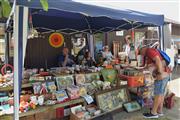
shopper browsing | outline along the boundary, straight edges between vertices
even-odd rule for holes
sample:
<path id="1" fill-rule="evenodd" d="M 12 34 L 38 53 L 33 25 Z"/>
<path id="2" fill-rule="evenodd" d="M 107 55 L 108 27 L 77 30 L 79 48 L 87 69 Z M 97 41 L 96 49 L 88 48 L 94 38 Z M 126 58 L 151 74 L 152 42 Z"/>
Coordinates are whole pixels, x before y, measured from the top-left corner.
<path id="1" fill-rule="evenodd" d="M 69 53 L 69 49 L 66 47 L 63 48 L 63 52 L 58 58 L 59 66 L 63 67 L 70 66 L 71 66 L 75 63 L 73 59 L 73 55 L 72 57 Z"/>
<path id="2" fill-rule="evenodd" d="M 146 61 L 148 69 L 149 68 L 151 68 L 153 74 L 155 78 L 154 87 L 154 102 L 152 110 L 151 109 L 150 113 L 145 113 L 142 115 L 146 118 L 158 118 L 158 117 L 163 115 L 163 110 L 164 96 L 166 87 L 169 80 L 170 79 L 167 65 L 166 65 L 165 61 L 162 57 L 158 50 L 153 48 L 141 47 L 138 48 L 138 53 L 144 57 Z"/>

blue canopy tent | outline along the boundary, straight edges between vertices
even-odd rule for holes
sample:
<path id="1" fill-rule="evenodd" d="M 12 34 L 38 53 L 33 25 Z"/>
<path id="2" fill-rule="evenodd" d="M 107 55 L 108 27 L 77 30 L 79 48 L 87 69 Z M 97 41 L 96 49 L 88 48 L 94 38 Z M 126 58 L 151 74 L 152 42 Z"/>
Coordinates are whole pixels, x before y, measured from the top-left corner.
<path id="1" fill-rule="evenodd" d="M 33 13 L 32 12 L 34 28 L 35 27 L 42 28 L 48 30 L 55 30 L 66 29 L 79 30 L 81 31 L 89 29 L 93 31 L 99 30 L 102 31 L 107 28 L 110 30 L 117 28 L 126 29 L 142 27 L 149 26 L 160 26 L 164 24 L 164 16 L 162 15 L 156 15 L 139 12 L 130 10 L 118 10 L 107 8 L 89 5 L 84 4 L 72 1 L 73 0 L 51 0 L 51 2 L 49 2 L 49 8 L 48 12 L 42 11 L 37 11 Z M 39 0 L 30 2 L 27 2 L 27 0 L 18 0 L 17 4 L 28 7 L 32 9 L 42 9 Z M 48 23 L 56 23 L 55 27 L 51 24 L 46 24 Z M 123 26 L 122 26 L 125 22 L 130 23 Z M 116 26 L 119 25 L 120 27 Z M 67 25 L 69 26 L 64 26 Z M 84 27 L 86 26 L 87 28 Z"/>
<path id="2" fill-rule="evenodd" d="M 155 25 L 159 26 L 164 24 L 164 16 L 162 15 L 156 15 L 139 12 L 130 10 L 118 10 L 107 8 L 95 6 L 83 4 L 78 2 L 75 2 L 71 0 L 53 0 L 49 1 L 49 9 L 56 9 L 62 12 L 63 11 L 71 12 L 76 13 L 80 13 L 89 16 L 94 17 L 98 17 L 103 16 L 108 17 L 114 19 L 120 20 L 124 19 L 128 20 L 141 22 Z M 38 9 L 38 8 L 42 9 L 41 5 L 39 1 L 39 0 L 28 2 L 28 0 L 18 0 L 17 3 L 19 5 L 26 6 L 26 7 Z"/>
<path id="3" fill-rule="evenodd" d="M 72 32 L 73 33 L 77 31 L 89 33 L 100 32 L 104 32 L 121 29 L 127 30 L 132 28 L 136 28 L 148 26 L 155 26 L 155 25 L 147 23 L 139 22 L 128 21 L 123 19 L 118 19 L 120 20 L 110 18 L 105 16 L 95 17 L 84 15 L 79 13 L 75 13 L 59 10 L 54 9 L 50 9 L 46 12 L 42 10 L 34 11 L 34 8 L 31 13 L 32 15 L 32 21 L 34 28 L 38 30 L 39 32 L 56 31 L 61 31 L 61 32 L 65 31 L 70 33 Z M 48 23 L 54 23 L 52 24 L 46 24 Z"/>
<path id="4" fill-rule="evenodd" d="M 164 23 L 164 15 L 156 15 L 144 13 L 139 12 L 130 10 L 118 10 L 101 7 L 89 5 L 84 4 L 70 0 L 49 0 L 49 8 L 48 12 L 43 11 L 39 0 L 34 0 L 29 2 L 29 0 L 15 0 L 14 5 L 14 37 L 15 41 L 14 52 L 14 66 L 15 70 L 14 75 L 14 107 L 14 119 L 17 120 L 19 119 L 19 95 L 22 77 L 23 59 L 24 54 L 25 42 L 23 42 L 27 40 L 27 35 L 28 11 L 30 7 L 30 14 L 31 12 L 33 22 L 33 26 L 40 32 L 49 31 L 53 30 L 62 32 L 67 31 L 71 33 L 77 31 L 90 33 L 90 37 L 92 40 L 92 34 L 98 32 L 105 32 L 120 29 L 125 29 L 127 30 L 132 28 L 136 28 L 150 26 L 159 26 L 162 33 L 162 27 Z"/>

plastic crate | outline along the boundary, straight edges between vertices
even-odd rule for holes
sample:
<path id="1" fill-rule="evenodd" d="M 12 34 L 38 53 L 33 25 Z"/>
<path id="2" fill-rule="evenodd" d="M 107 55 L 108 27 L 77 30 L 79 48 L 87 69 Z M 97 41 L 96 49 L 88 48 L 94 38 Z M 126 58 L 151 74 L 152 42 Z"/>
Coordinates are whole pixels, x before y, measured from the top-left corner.
<path id="1" fill-rule="evenodd" d="M 144 85 L 144 75 L 140 76 L 129 76 L 123 75 L 119 75 L 120 78 L 123 79 L 127 80 L 128 84 L 128 87 L 139 87 Z"/>

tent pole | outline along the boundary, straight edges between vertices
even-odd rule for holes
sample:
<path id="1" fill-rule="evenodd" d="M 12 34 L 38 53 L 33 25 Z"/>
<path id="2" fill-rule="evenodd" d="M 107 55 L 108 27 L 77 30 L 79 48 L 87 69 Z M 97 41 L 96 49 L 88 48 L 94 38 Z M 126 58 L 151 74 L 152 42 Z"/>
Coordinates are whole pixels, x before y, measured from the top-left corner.
<path id="1" fill-rule="evenodd" d="M 87 35 L 88 39 L 89 49 L 92 57 L 94 60 L 94 41 L 93 32 L 91 28 L 90 24 L 87 18 L 86 19 L 86 15 L 84 18 L 85 18 L 87 24 L 90 31 L 91 32 Z"/>
<path id="2" fill-rule="evenodd" d="M 105 35 L 104 46 L 107 45 L 108 45 L 108 33 L 106 32 L 103 34 Z"/>
<path id="3" fill-rule="evenodd" d="M 5 64 L 8 64 L 9 62 L 9 37 L 10 39 L 9 33 L 10 32 L 6 31 L 5 38 Z"/>
<path id="4" fill-rule="evenodd" d="M 14 71 L 15 69 L 14 76 L 14 120 L 19 120 L 19 78 L 20 80 L 19 76 L 20 78 L 19 73 L 20 73 L 19 66 L 20 68 L 19 63 L 19 59 L 18 61 L 19 57 L 19 46 L 18 44 L 20 39 L 19 38 L 19 24 L 18 26 L 19 20 L 19 8 L 17 5 L 15 9 L 14 20 L 14 27 L 13 31 L 14 35 Z"/>
<path id="5" fill-rule="evenodd" d="M 163 25 L 159 27 L 159 35 L 160 45 L 160 49 L 163 50 L 164 50 L 164 26 Z"/>
<path id="6" fill-rule="evenodd" d="M 13 28 L 14 36 L 14 72 L 15 70 L 14 75 L 14 120 L 19 120 L 19 106 L 20 98 L 21 88 L 22 78 L 23 60 L 23 43 L 24 45 L 26 44 L 22 42 L 27 39 L 27 27 L 26 29 L 28 20 L 27 22 L 28 18 L 24 19 L 27 15 L 28 13 L 28 9 L 21 6 L 16 6 L 15 10 L 14 19 L 14 30 Z"/>
<path id="7" fill-rule="evenodd" d="M 26 47 L 27 43 L 27 39 L 28 33 L 27 34 L 28 30 L 28 17 L 29 19 L 28 15 L 29 11 L 28 7 L 24 7 L 23 21 L 23 65 L 24 67 L 25 59 Z"/>

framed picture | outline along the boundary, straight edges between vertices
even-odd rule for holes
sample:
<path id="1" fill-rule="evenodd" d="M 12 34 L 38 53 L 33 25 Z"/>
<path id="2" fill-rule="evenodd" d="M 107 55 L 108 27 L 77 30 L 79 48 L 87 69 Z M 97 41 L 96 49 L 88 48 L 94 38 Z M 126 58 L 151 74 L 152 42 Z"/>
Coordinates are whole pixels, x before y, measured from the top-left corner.
<path id="1" fill-rule="evenodd" d="M 68 97 L 68 96 L 65 90 L 58 90 L 60 91 L 56 91 L 55 96 L 56 94 L 56 98 L 58 102 L 61 102 L 67 99 Z"/>
<path id="2" fill-rule="evenodd" d="M 86 83 L 90 83 L 95 80 L 100 80 L 100 75 L 97 71 L 97 73 L 91 73 L 85 74 L 85 81 Z"/>
<path id="3" fill-rule="evenodd" d="M 56 86 L 54 81 L 49 82 L 45 83 L 47 84 L 47 89 L 48 87 L 49 92 L 51 92 L 51 93 L 56 91 Z"/>
<path id="4" fill-rule="evenodd" d="M 122 108 L 124 103 L 128 102 L 129 100 L 129 96 L 128 92 L 127 87 L 122 87 L 120 88 L 116 88 L 109 90 L 103 91 L 96 94 L 96 101 L 99 108 L 100 109 L 106 112 L 107 111 L 116 110 L 114 109 Z"/>
<path id="5" fill-rule="evenodd" d="M 58 90 L 65 89 L 69 86 L 75 85 L 74 84 L 74 79 L 73 75 L 67 75 L 65 76 L 58 76 L 54 79 L 56 79 L 56 83 L 58 88 Z"/>
<path id="6" fill-rule="evenodd" d="M 101 73 L 103 77 L 104 81 L 109 81 L 107 82 L 115 83 L 116 80 L 117 82 L 117 74 L 118 74 L 117 70 L 113 69 L 103 69 L 102 68 Z"/>
<path id="7" fill-rule="evenodd" d="M 85 75 L 83 74 L 76 74 L 75 76 L 75 80 L 77 85 L 80 85 L 85 83 Z"/>
<path id="8" fill-rule="evenodd" d="M 124 108 L 125 108 L 127 112 L 133 112 L 141 109 L 141 108 L 138 102 L 137 101 L 133 101 L 133 102 L 126 103 L 124 104 Z"/>

